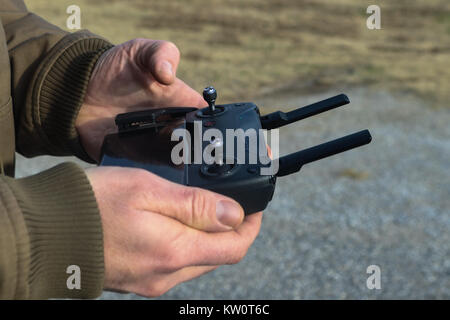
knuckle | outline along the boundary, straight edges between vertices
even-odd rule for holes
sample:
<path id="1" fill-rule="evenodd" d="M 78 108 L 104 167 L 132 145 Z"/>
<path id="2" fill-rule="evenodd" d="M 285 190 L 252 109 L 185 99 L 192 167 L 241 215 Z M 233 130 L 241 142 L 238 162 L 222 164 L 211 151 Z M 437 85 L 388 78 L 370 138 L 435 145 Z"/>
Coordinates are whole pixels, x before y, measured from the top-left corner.
<path id="1" fill-rule="evenodd" d="M 170 41 L 163 41 L 162 45 L 161 46 L 173 51 L 179 56 L 180 54 L 180 52 L 178 48 L 175 44 L 176 43 L 174 43 Z"/>
<path id="2" fill-rule="evenodd" d="M 145 191 L 150 177 L 147 171 L 142 169 L 133 169 L 128 172 L 128 175 L 127 180 L 130 181 L 130 184 L 127 189 L 128 189 L 129 194 L 134 195 L 138 195 Z"/>
<path id="3" fill-rule="evenodd" d="M 159 259 L 159 266 L 158 271 L 165 272 L 171 272 L 182 269 L 186 265 L 186 260 L 183 251 L 177 249 L 177 244 L 176 246 L 177 241 L 172 241 L 167 244 L 163 250 Z"/>
<path id="4" fill-rule="evenodd" d="M 166 259 L 165 266 L 166 271 L 175 271 L 183 268 L 185 263 L 184 264 L 184 259 L 182 258 L 180 254 L 176 254 L 173 249 L 172 252 L 172 253 L 168 255 Z"/>
<path id="5" fill-rule="evenodd" d="M 139 37 L 135 38 L 129 41 L 132 42 L 134 42 L 132 43 L 137 42 L 148 41 L 148 39 L 142 37 Z"/>
<path id="6" fill-rule="evenodd" d="M 128 179 L 128 180 L 132 182 L 134 184 L 140 185 L 147 177 L 147 171 L 143 169 L 135 168 L 131 168 L 128 173 L 127 171 Z"/>
<path id="7" fill-rule="evenodd" d="M 190 201 L 191 207 L 190 209 L 191 223 L 198 223 L 205 220 L 208 216 L 208 215 L 211 210 L 209 202 L 203 190 L 196 188 L 191 188 L 190 193 Z"/>
<path id="8" fill-rule="evenodd" d="M 170 289 L 169 288 L 165 282 L 160 280 L 152 283 L 145 289 L 145 296 L 150 297 L 158 297 L 162 295 L 168 291 Z"/>
<path id="9" fill-rule="evenodd" d="M 242 261 L 245 256 L 247 252 L 247 249 L 241 249 L 237 250 L 231 255 L 230 260 L 230 264 L 236 264 Z"/>

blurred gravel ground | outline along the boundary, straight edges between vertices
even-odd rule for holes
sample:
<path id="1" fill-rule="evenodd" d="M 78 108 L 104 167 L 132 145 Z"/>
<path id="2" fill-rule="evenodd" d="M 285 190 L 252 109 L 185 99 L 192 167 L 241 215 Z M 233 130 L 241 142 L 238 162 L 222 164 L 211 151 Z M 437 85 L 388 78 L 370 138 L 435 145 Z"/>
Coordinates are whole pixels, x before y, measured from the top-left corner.
<path id="1" fill-rule="evenodd" d="M 350 105 L 284 128 L 280 132 L 281 154 L 285 154 L 366 128 L 371 130 L 374 139 L 370 145 L 338 156 L 307 165 L 298 174 L 279 179 L 275 196 L 265 213 L 261 233 L 243 261 L 237 265 L 223 267 L 201 278 L 180 285 L 168 292 L 162 299 L 396 299 L 450 298 L 450 109 L 430 109 L 421 101 L 363 89 L 345 90 L 352 101 Z M 18 172 L 20 176 L 32 174 L 68 158 L 41 157 L 31 160 L 18 157 Z M 338 93 L 330 92 L 326 94 L 275 99 L 260 99 L 259 106 L 301 106 Z M 381 267 L 381 290 L 368 290 L 366 286 L 366 268 L 373 264 Z M 141 299 L 137 295 L 105 292 L 101 299 Z"/>

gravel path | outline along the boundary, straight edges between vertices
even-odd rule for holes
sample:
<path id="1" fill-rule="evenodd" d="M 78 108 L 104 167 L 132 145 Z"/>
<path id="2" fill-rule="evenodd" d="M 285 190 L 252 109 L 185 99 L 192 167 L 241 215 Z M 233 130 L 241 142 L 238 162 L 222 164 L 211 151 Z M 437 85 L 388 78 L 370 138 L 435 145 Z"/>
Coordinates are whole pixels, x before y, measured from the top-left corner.
<path id="1" fill-rule="evenodd" d="M 265 213 L 261 233 L 243 261 L 237 265 L 223 267 L 203 277 L 178 286 L 165 295 L 162 299 L 333 299 L 450 298 L 450 109 L 434 110 L 417 100 L 363 89 L 345 90 L 351 101 L 350 105 L 284 128 L 280 131 L 281 153 L 285 154 L 366 128 L 371 130 L 373 140 L 371 145 L 305 166 L 299 174 L 279 179 L 275 196 Z M 298 97 L 257 101 L 260 106 L 299 106 L 325 98 L 340 92 L 331 92 L 326 94 Z M 30 174 L 54 165 L 57 160 L 50 157 L 42 157 L 32 160 L 19 159 L 18 167 L 20 176 Z M 366 286 L 366 268 L 373 264 L 381 267 L 381 290 L 369 290 Z M 115 299 L 133 299 L 141 297 L 105 292 L 102 298 Z"/>

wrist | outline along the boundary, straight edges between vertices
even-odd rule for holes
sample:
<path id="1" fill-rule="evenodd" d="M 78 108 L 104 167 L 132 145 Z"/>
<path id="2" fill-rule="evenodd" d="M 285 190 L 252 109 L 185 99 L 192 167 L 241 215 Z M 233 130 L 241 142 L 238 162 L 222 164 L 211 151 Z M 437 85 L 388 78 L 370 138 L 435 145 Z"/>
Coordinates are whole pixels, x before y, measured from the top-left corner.
<path id="1" fill-rule="evenodd" d="M 85 161 L 94 162 L 81 145 L 78 133 L 76 129 L 76 120 L 84 99 L 90 77 L 97 61 L 103 52 L 112 46 L 110 43 L 87 32 L 81 32 L 68 35 L 50 51 L 47 59 L 42 62 L 37 71 L 35 85 L 32 91 L 32 105 L 34 110 L 37 134 L 46 142 L 45 147 L 47 154 L 60 156 L 69 155 L 75 155 Z"/>

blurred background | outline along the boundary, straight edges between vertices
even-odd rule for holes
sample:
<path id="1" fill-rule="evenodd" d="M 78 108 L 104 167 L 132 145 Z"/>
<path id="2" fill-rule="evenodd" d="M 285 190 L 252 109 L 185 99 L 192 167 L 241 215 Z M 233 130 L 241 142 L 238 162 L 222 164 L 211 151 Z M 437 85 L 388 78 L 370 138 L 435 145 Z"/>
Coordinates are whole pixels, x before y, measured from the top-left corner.
<path id="1" fill-rule="evenodd" d="M 28 9 L 66 30 L 67 6 L 75 4 L 81 8 L 81 26 L 117 44 L 136 37 L 170 40 L 178 46 L 182 54 L 178 76 L 199 91 L 211 83 L 219 92 L 218 102 L 255 101 L 264 113 L 279 109 L 285 111 L 343 92 L 350 96 L 350 105 L 281 129 L 280 134 L 280 153 L 285 154 L 366 128 L 371 130 L 374 140 L 368 146 L 305 166 L 300 173 L 278 180 L 276 194 L 265 213 L 261 233 L 245 259 L 237 265 L 223 267 L 203 277 L 178 286 L 167 293 L 161 299 L 375 299 L 450 298 L 450 3 L 446 0 L 413 1 L 307 0 L 193 0 L 187 1 L 115 0 L 27 0 Z M 73 158 L 39 157 L 31 160 L 18 156 L 18 176 L 24 176 L 38 172 L 62 161 L 75 161 L 84 166 L 89 166 Z M 381 7 L 381 30 L 368 30 L 366 8 L 373 3 Z M 381 270 L 381 290 L 369 290 L 366 285 L 368 265 L 378 265 Z M 140 299 L 137 295 L 105 292 L 102 299 Z"/>

